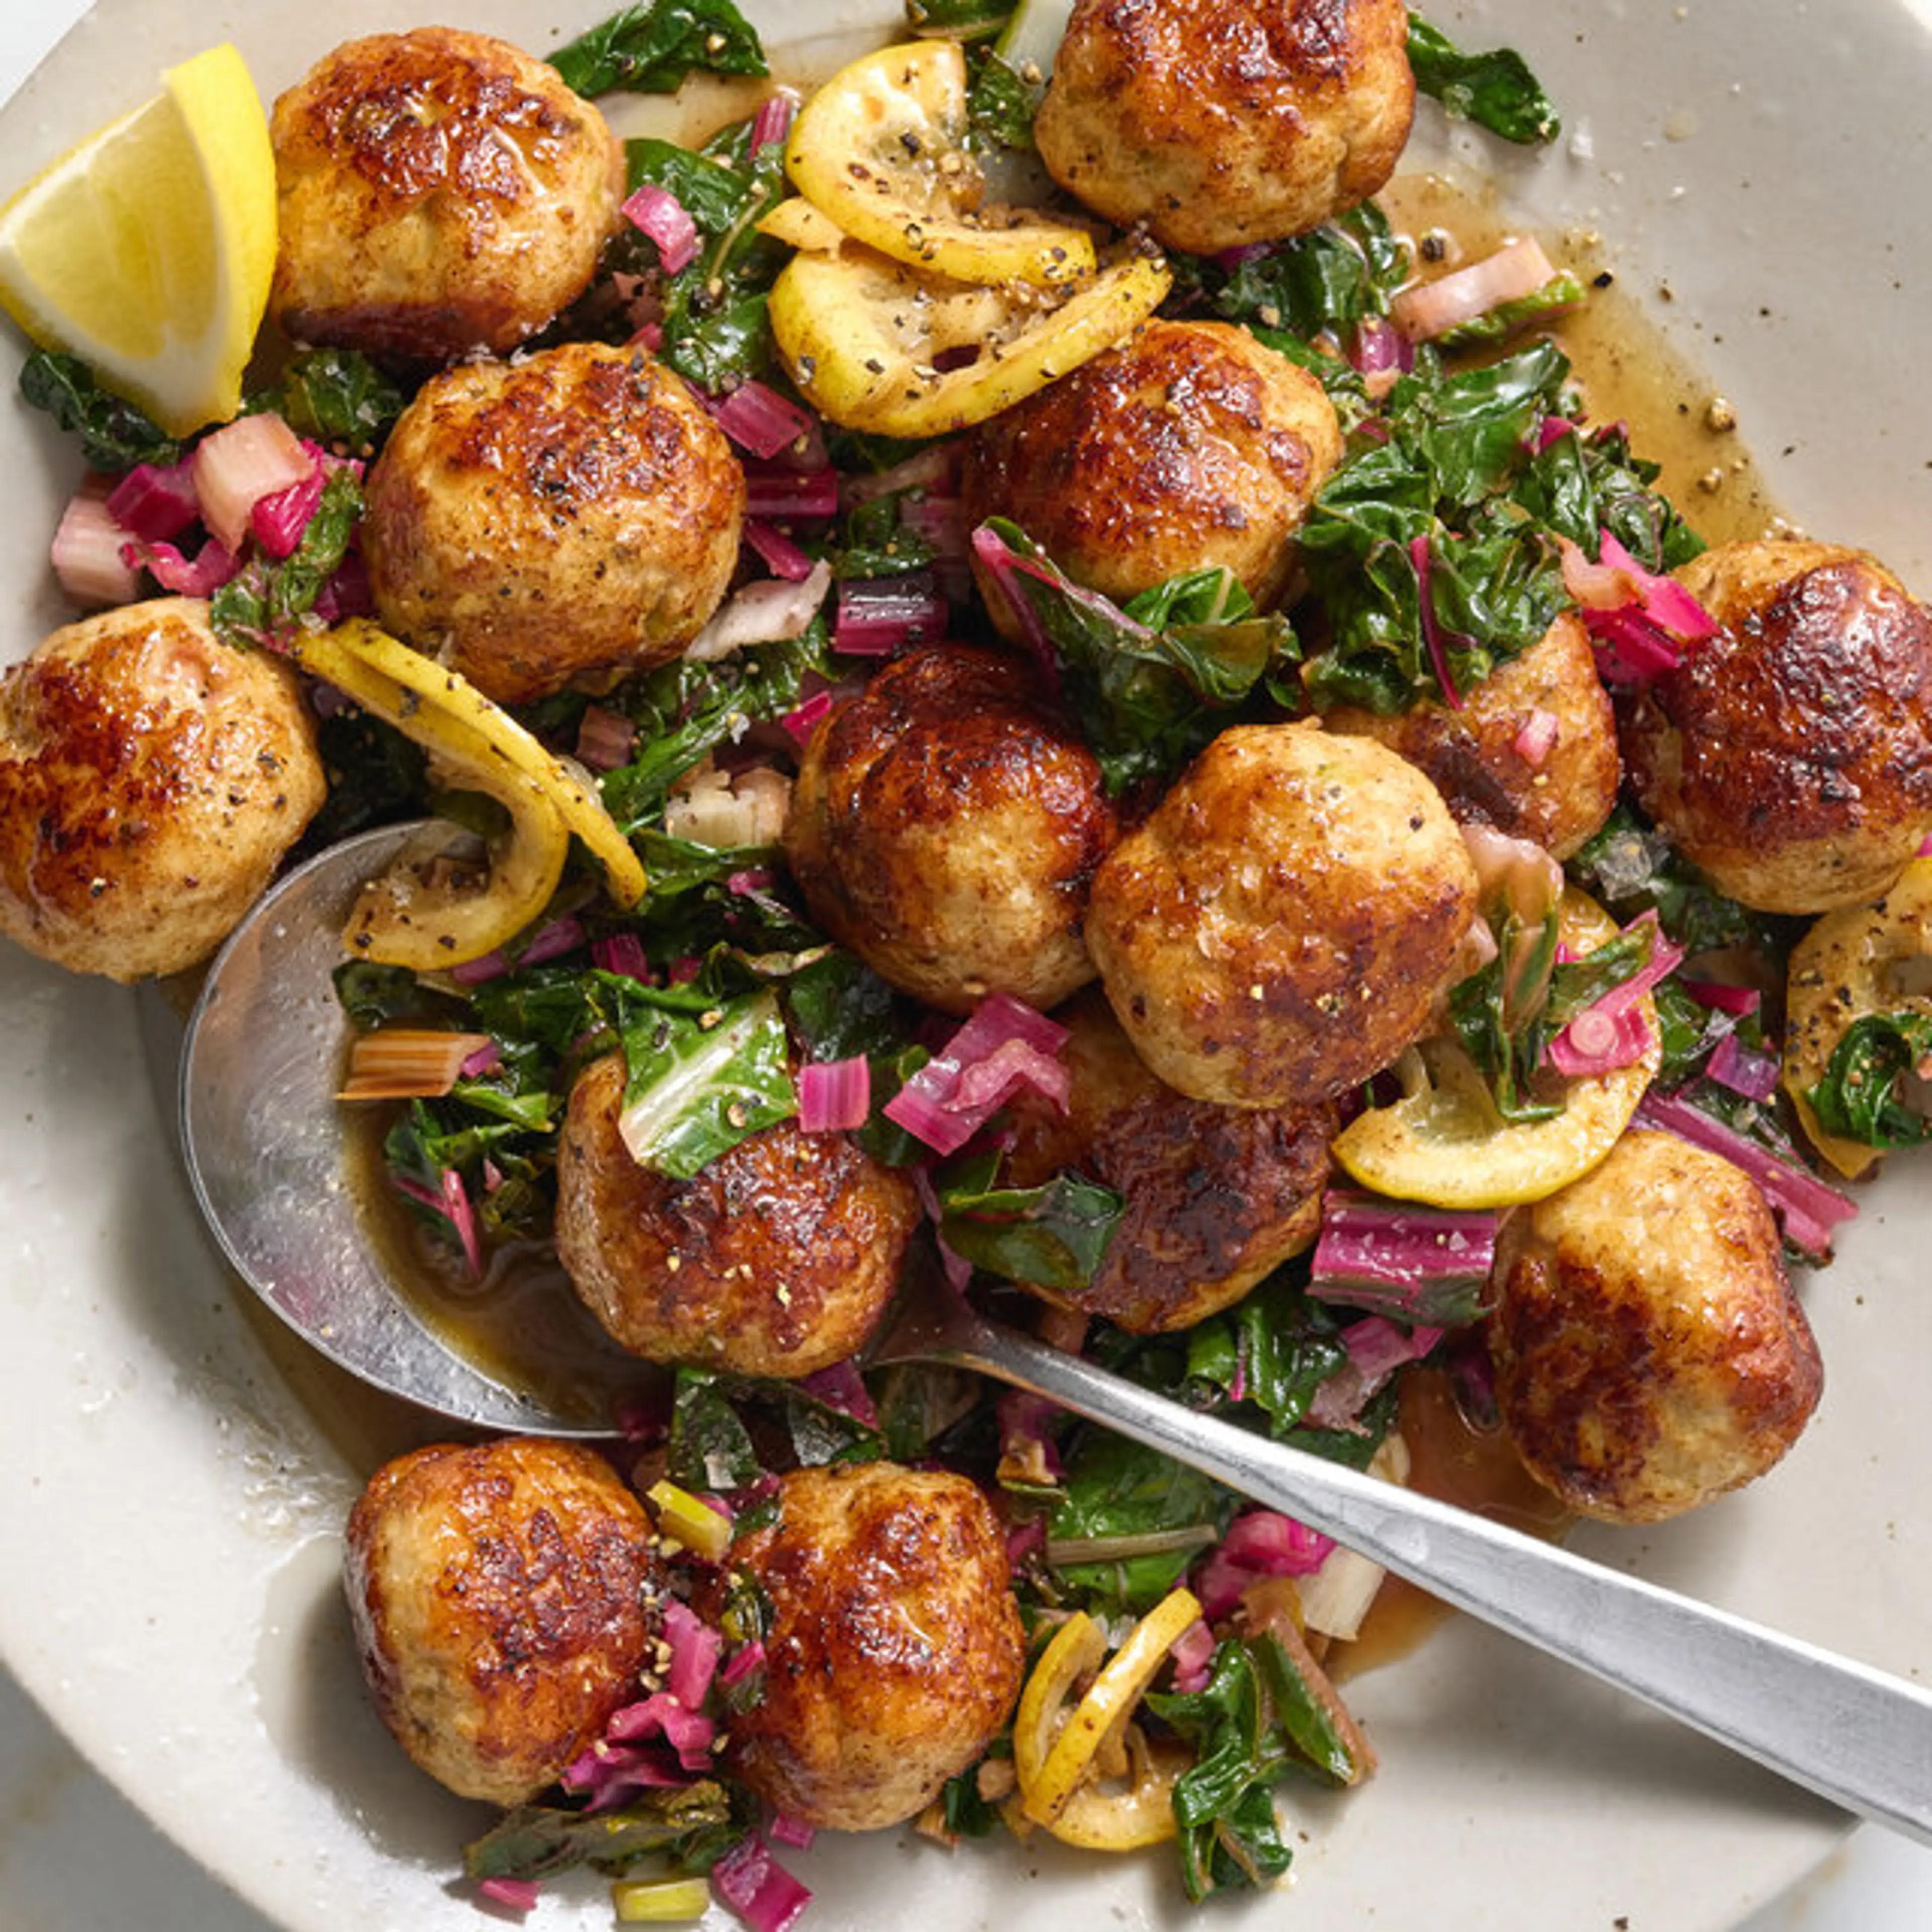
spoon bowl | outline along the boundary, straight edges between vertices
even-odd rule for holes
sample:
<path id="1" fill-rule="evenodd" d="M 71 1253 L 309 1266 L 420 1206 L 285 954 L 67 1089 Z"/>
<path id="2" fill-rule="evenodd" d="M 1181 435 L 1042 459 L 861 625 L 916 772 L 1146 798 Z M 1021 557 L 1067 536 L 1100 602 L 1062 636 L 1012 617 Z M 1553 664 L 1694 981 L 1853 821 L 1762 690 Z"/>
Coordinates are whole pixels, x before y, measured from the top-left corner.
<path id="1" fill-rule="evenodd" d="M 358 1186 L 357 1123 L 336 1097 L 352 1030 L 334 994 L 332 974 L 344 958 L 341 934 L 358 890 L 423 832 L 421 824 L 404 824 L 352 836 L 290 872 L 259 903 L 216 956 L 189 1021 L 180 1064 L 180 1123 L 185 1162 L 203 1215 L 234 1269 L 274 1312 L 341 1367 L 374 1385 L 459 1423 L 493 1430 L 581 1437 L 611 1434 L 623 1403 L 650 1384 L 654 1372 L 605 1340 L 560 1280 L 542 1306 L 525 1311 L 518 1360 L 484 1359 L 465 1348 L 460 1322 L 434 1319 L 428 1301 L 398 1287 L 399 1261 L 385 1254 L 374 1190 Z"/>

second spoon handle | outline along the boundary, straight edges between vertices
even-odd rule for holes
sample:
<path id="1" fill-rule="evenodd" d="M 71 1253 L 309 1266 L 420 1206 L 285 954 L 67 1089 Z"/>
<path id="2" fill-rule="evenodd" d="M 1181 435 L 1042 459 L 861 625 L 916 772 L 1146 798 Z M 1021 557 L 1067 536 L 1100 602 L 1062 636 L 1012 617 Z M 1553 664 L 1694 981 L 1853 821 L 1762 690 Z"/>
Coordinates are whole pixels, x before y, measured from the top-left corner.
<path id="1" fill-rule="evenodd" d="M 1794 1782 L 1859 1815 L 1932 1844 L 1932 1691 L 1589 1560 L 1472 1514 L 1200 1414 L 1084 1361 L 961 1311 L 928 1352 L 1024 1388 L 1210 1474 L 1234 1490 L 1281 1509 L 1474 1616 L 1647 1702 Z"/>

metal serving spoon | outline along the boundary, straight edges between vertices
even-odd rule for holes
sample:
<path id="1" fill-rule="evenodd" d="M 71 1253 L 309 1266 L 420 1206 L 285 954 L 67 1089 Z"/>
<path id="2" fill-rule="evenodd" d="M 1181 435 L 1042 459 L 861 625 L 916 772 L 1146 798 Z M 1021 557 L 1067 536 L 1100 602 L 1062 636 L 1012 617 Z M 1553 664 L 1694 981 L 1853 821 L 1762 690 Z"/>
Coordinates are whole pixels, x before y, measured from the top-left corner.
<path id="1" fill-rule="evenodd" d="M 970 1369 L 1024 1389 L 1165 1452 L 1328 1534 L 1449 1602 L 1647 1702 L 1793 1781 L 1858 1814 L 1932 1844 L 1932 1692 L 1444 1504 L 1190 1411 L 1083 1361 L 982 1320 L 928 1270 L 914 1270 L 874 1361 L 922 1360 Z M 230 1260 L 274 1310 L 337 1362 L 363 1379 L 459 1420 L 493 1428 L 580 1435 L 609 1433 L 617 1402 L 636 1389 L 644 1371 L 615 1350 L 586 1364 L 563 1403 L 472 1363 L 399 1298 L 349 1183 L 338 1085 L 344 1030 L 328 982 L 350 902 L 410 836 L 406 826 L 347 841 L 284 880 L 237 932 L 214 964 L 190 1023 L 182 1065 L 183 1145 L 202 1207 Z"/>

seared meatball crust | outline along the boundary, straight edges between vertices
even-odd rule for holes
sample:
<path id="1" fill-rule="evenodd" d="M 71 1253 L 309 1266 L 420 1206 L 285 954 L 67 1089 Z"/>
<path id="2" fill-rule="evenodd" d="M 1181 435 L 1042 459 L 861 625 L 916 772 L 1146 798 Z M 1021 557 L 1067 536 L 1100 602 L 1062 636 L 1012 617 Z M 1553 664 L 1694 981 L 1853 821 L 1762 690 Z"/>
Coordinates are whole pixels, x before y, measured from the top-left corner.
<path id="1" fill-rule="evenodd" d="M 430 27 L 356 40 L 338 47 L 275 102 L 270 125 L 278 174 L 279 244 L 269 313 L 294 341 L 355 347 L 378 356 L 439 364 L 479 350 L 505 353 L 544 326 L 586 288 L 616 221 L 625 186 L 624 151 L 596 108 L 574 94 L 551 68 L 503 42 L 478 34 Z"/>
<path id="2" fill-rule="evenodd" d="M 638 1693 L 638 1675 L 654 1646 L 654 1606 L 662 1583 L 648 1514 L 608 1463 L 588 1448 L 562 1441 L 528 1438 L 418 1448 L 380 1468 L 353 1508 L 346 1528 L 344 1585 L 365 1676 L 382 1718 L 417 1765 L 457 1794 L 509 1807 L 533 1798 L 595 1742 L 615 1711 Z"/>
<path id="3" fill-rule="evenodd" d="M 1239 1107 L 1312 1107 L 1388 1066 L 1421 1031 L 1456 970 L 1477 902 L 1477 876 L 1463 841 L 1440 795 L 1422 772 L 1383 746 L 1303 724 L 1237 727 L 1220 734 L 1184 773 L 1145 822 L 1116 845 L 1096 874 L 1087 916 L 1087 938 L 1110 1002 L 1139 1054 L 1164 1081 L 1195 1099 Z"/>
<path id="4" fill-rule="evenodd" d="M 1076 0 L 1034 129 L 1041 158 L 1056 180 L 1091 209 L 1124 226 L 1142 222 L 1163 244 L 1202 254 L 1286 238 L 1311 230 L 1375 194 L 1390 178 L 1411 130 L 1415 89 L 1406 54 L 1407 14 L 1400 0 Z"/>
<path id="5" fill-rule="evenodd" d="M 556 1238 L 560 1257 L 580 1298 L 620 1346 L 644 1359 L 782 1378 L 800 1378 L 850 1355 L 869 1338 L 890 1299 L 921 1210 L 910 1179 L 873 1160 L 843 1133 L 807 1133 L 787 1121 L 754 1133 L 687 1180 L 671 1179 L 638 1164 L 618 1130 L 626 1073 L 622 1054 L 609 1054 L 587 1067 L 573 1088 L 559 1150 Z"/>
<path id="6" fill-rule="evenodd" d="M 0 680 L 0 932 L 57 964 L 127 982 L 186 969 L 208 958 L 257 898 L 324 799 L 326 783 L 301 683 L 288 665 L 268 654 L 235 650 L 216 637 L 203 602 L 167 598 L 106 610 L 56 632 Z"/>
<path id="7" fill-rule="evenodd" d="M 969 524 L 997 514 L 1013 520 L 1076 580 L 1119 602 L 1185 572 L 1222 565 L 1233 572 L 1259 605 L 1275 602 L 1288 582 L 1294 556 L 1292 539 L 1315 494 L 1340 460 L 1342 440 L 1334 408 L 1314 376 L 1238 328 L 1223 323 L 1156 322 L 983 425 L 969 442 L 962 487 Z M 989 594 L 988 607 L 1000 616 L 1004 601 Z"/>
<path id="8" fill-rule="evenodd" d="M 1594 1171 L 1544 1201 L 1514 1211 L 1502 1230 L 1494 1276 L 1498 1299 L 1489 1330 L 1501 1418 L 1530 1473 L 1579 1514 L 1628 1524 L 1664 1520 L 1749 1482 L 1774 1465 L 1800 1434 L 1820 1396 L 1823 1373 L 1815 1340 L 1786 1276 L 1775 1222 L 1756 1183 L 1731 1162 L 1666 1133 L 1628 1132 Z"/>
<path id="9" fill-rule="evenodd" d="M 776 1521 L 735 1542 L 728 1563 L 754 1582 L 770 1608 L 762 1699 L 731 1724 L 730 1761 L 745 1783 L 777 1809 L 821 1828 L 856 1831 L 888 1827 L 916 1816 L 952 1777 L 976 1762 L 1011 1713 L 1020 1689 L 1025 1648 L 1001 1528 L 984 1495 L 964 1476 L 878 1462 L 800 1470 L 783 1478 Z"/>
<path id="10" fill-rule="evenodd" d="M 1336 1118 L 1333 1106 L 1244 1109 L 1187 1099 L 1160 1081 L 1136 1052 L 1098 988 L 1087 989 L 1055 1016 L 1070 1035 L 1060 1056 L 1070 1079 L 1065 1111 L 1028 1091 L 1010 1104 L 1012 1132 L 1003 1175 L 1014 1186 L 1036 1186 L 1070 1168 L 1120 1194 L 1125 1211 L 1092 1282 L 1076 1290 L 1032 1292 L 1136 1334 L 1181 1330 L 1238 1301 L 1279 1263 L 1310 1246 L 1317 1236 Z"/>
<path id="11" fill-rule="evenodd" d="M 500 702 L 524 701 L 550 694 L 588 674 L 652 664 L 678 655 L 722 600 L 735 567 L 745 497 L 744 476 L 724 436 L 680 377 L 641 350 L 578 342 L 539 352 L 511 364 L 466 364 L 430 380 L 403 413 L 368 479 L 362 544 L 380 619 L 418 647 L 434 651 Z"/>
<path id="12" fill-rule="evenodd" d="M 783 841 L 790 868 L 817 922 L 892 986 L 946 1012 L 966 1013 L 989 992 L 1004 992 L 1042 1008 L 1055 1004 L 1094 975 L 1081 932 L 1090 883 L 1117 830 L 1097 760 L 1076 732 L 1048 706 L 1032 664 L 1009 652 L 950 645 L 914 651 L 891 663 L 819 724 L 803 754 Z"/>
<path id="13" fill-rule="evenodd" d="M 1417 765 L 1435 783 L 1459 823 L 1482 824 L 1541 847 L 1560 861 L 1570 856 L 1600 829 L 1616 804 L 1621 772 L 1614 710 L 1598 674 L 1588 638 L 1575 613 L 1565 613 L 1532 648 L 1499 664 L 1490 676 L 1462 694 L 1460 708 L 1427 700 L 1388 716 L 1352 706 L 1337 706 L 1322 714 L 1330 730 L 1374 738 Z M 1522 735 L 1540 713 L 1555 721 L 1556 736 L 1546 757 L 1533 764 L 1520 748 Z"/>
<path id="14" fill-rule="evenodd" d="M 1675 573 L 1722 627 L 1718 637 L 1688 647 L 1678 666 L 1618 700 L 1624 762 L 1643 809 L 1724 892 L 1748 906 L 1772 913 L 1809 914 L 1881 897 L 1932 828 L 1932 615 L 1874 558 L 1856 549 L 1808 542 L 1766 540 L 1715 546 Z"/>

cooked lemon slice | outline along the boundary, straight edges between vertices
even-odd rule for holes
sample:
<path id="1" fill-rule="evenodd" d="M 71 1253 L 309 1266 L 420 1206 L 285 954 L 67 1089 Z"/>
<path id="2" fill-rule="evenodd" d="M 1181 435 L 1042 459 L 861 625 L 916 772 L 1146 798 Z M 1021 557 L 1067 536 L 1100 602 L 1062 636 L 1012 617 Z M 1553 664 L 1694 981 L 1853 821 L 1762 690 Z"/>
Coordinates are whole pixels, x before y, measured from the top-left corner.
<path id="1" fill-rule="evenodd" d="M 964 56 L 957 41 L 940 38 L 883 49 L 853 62 L 820 88 L 798 113 L 787 146 L 786 166 L 795 187 L 846 234 L 898 260 L 963 280 L 990 284 L 1018 280 L 1048 286 L 1070 282 L 1093 272 L 1096 262 L 1091 238 L 1082 229 L 1010 209 L 979 207 L 983 184 L 978 166 L 966 148 L 967 90 Z"/>
<path id="2" fill-rule="evenodd" d="M 510 813 L 510 831 L 491 850 L 487 869 L 450 862 L 443 828 L 434 827 L 401 854 L 387 873 L 363 886 L 343 934 L 345 946 L 356 957 L 423 972 L 443 970 L 484 958 L 521 933 L 543 912 L 560 881 L 568 850 L 568 835 L 560 813 L 535 779 L 495 757 L 485 740 L 465 724 L 422 705 L 416 693 L 372 665 L 338 633 L 304 636 L 295 653 L 304 668 L 327 680 L 364 709 L 436 752 L 452 782 L 495 797 Z"/>
<path id="3" fill-rule="evenodd" d="M 1560 1114 L 1534 1122 L 1505 1123 L 1496 1112 L 1486 1083 L 1457 1042 L 1438 1036 L 1412 1050 L 1400 1067 L 1407 1090 L 1401 1100 L 1359 1114 L 1333 1143 L 1336 1160 L 1354 1180 L 1383 1196 L 1449 1208 L 1494 1208 L 1544 1198 L 1588 1171 L 1604 1159 L 1626 1128 L 1660 1062 L 1661 1048 L 1654 1003 L 1646 994 L 1638 1003 L 1649 1024 L 1650 1044 L 1641 1059 L 1606 1073 L 1563 1081 Z M 1560 938 L 1574 952 L 1592 950 L 1616 935 L 1616 923 L 1587 896 L 1572 889 L 1565 892 L 1559 914 Z"/>
<path id="4" fill-rule="evenodd" d="M 1165 263 L 1136 257 L 1110 268 L 1064 299 L 1030 296 L 1023 286 L 991 288 L 926 275 L 850 243 L 832 254 L 800 254 L 782 272 L 771 292 L 769 311 L 776 344 L 795 383 L 824 416 L 847 428 L 907 439 L 943 435 L 995 415 L 1118 341 L 1156 308 L 1172 283 Z"/>
<path id="5" fill-rule="evenodd" d="M 634 905 L 646 890 L 646 880 L 641 860 L 584 779 L 462 675 L 423 656 L 365 620 L 354 619 L 326 634 L 331 645 L 410 694 L 406 716 L 396 722 L 406 734 L 443 754 L 488 790 L 493 775 L 513 774 L 554 808 L 568 832 L 577 836 L 602 867 L 610 897 L 622 908 Z M 332 674 L 314 659 L 319 641 L 313 634 L 299 637 L 292 650 L 298 659 L 334 682 Z"/>
<path id="6" fill-rule="evenodd" d="M 1891 892 L 1874 904 L 1830 913 L 1818 920 L 1792 950 L 1787 973 L 1787 1016 L 1782 1076 L 1806 1133 L 1823 1157 L 1846 1178 L 1856 1178 L 1879 1160 L 1882 1150 L 1826 1132 L 1806 1094 L 1822 1078 L 1841 1040 L 1856 1020 L 1879 1014 L 1910 1014 L 1932 1018 L 1932 993 L 1911 990 L 1904 982 L 1913 962 L 1932 959 L 1932 857 L 1911 861 Z"/>
<path id="7" fill-rule="evenodd" d="M 1104 1738 L 1126 1721 L 1174 1641 L 1201 1616 L 1200 1605 L 1190 1591 L 1178 1588 L 1140 1620 L 1070 1714 L 1060 1723 L 1042 1757 L 1036 1753 L 1042 1735 L 1064 1705 L 1064 1688 L 1056 1699 L 1052 1694 L 1064 1676 L 1064 1660 L 1054 1658 L 1051 1648 L 1039 1668 L 1048 1692 L 1025 1751 L 1021 1752 L 1016 1727 L 1016 1751 L 1023 1810 L 1035 1822 L 1052 1827 L 1091 1769 Z M 1076 1646 L 1081 1658 L 1090 1656 L 1090 1646 L 1082 1638 Z"/>
<path id="8" fill-rule="evenodd" d="M 781 201 L 756 224 L 760 232 L 796 250 L 808 252 L 835 252 L 847 238 L 842 230 L 812 202 L 800 195 L 792 195 Z"/>
<path id="9" fill-rule="evenodd" d="M 1018 1786 L 1015 1828 L 1040 1824 L 1065 1842 L 1088 1849 L 1127 1850 L 1164 1841 L 1175 1834 L 1170 1793 L 1180 1764 L 1170 1754 L 1149 1750 L 1137 1736 L 1127 1746 L 1132 1780 L 1124 1791 L 1102 1790 L 1093 1779 L 1106 1741 L 1126 1735 L 1133 1710 L 1174 1642 L 1201 1615 L 1198 1601 L 1186 1588 L 1177 1588 L 1141 1619 L 1110 1660 L 1106 1658 L 1106 1634 L 1085 1612 L 1076 1612 L 1057 1632 L 1030 1675 L 1016 1710 L 1013 1735 L 1014 1760 Z M 1076 1681 L 1097 1672 L 1091 1684 L 1071 1711 L 1068 1703 Z"/>
<path id="10" fill-rule="evenodd" d="M 160 96 L 91 136 L 44 171 L 0 209 L 0 303 L 37 344 L 81 357 L 108 387 L 139 404 L 171 435 L 232 418 L 239 406 L 242 379 L 266 306 L 276 255 L 275 169 L 262 106 L 238 52 L 224 44 L 167 71 Z"/>
<path id="11" fill-rule="evenodd" d="M 497 706 L 462 679 L 368 623 L 356 620 L 332 632 L 298 634 L 290 650 L 298 662 L 437 755 L 451 782 L 495 797 L 511 814 L 510 833 L 492 850 L 487 874 L 446 862 L 438 850 L 406 853 L 391 872 L 364 888 L 353 910 L 344 940 L 357 956 L 422 971 L 442 970 L 485 957 L 522 932 L 542 911 L 559 885 L 572 832 L 583 838 L 604 867 L 608 890 L 621 905 L 633 904 L 645 889 L 643 868 L 633 849 L 586 785 Z"/>

